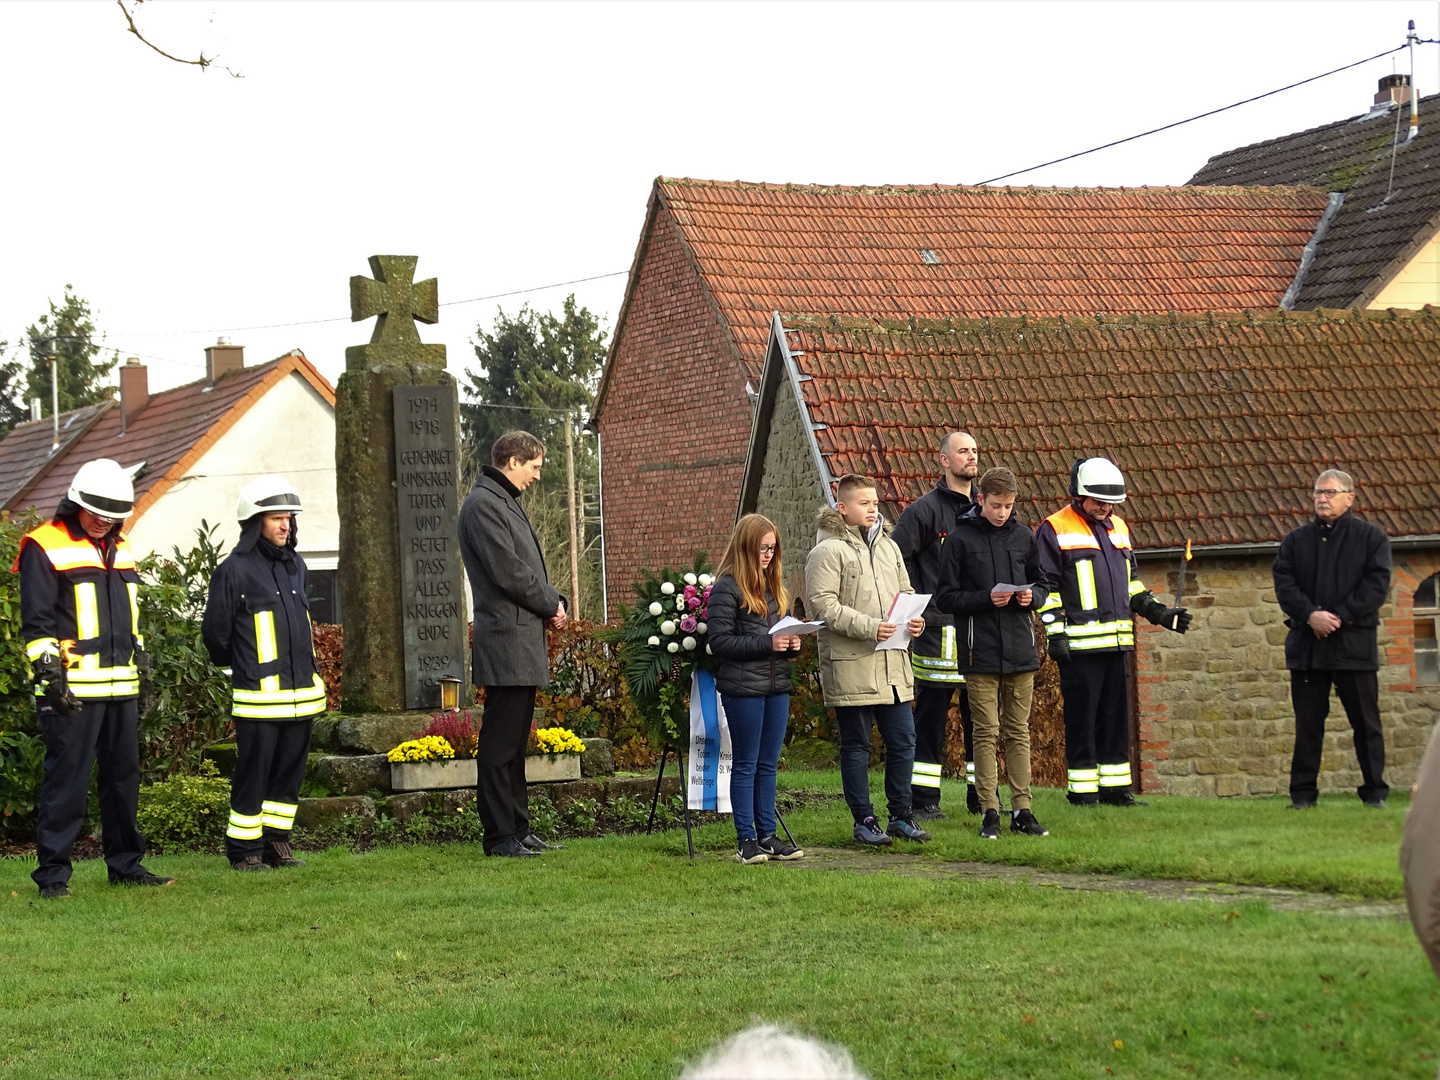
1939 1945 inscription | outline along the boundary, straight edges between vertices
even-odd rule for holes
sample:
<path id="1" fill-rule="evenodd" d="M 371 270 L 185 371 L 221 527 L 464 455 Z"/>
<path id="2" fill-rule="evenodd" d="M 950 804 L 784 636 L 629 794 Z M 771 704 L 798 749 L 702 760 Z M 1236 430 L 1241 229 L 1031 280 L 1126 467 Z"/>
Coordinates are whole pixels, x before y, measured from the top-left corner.
<path id="1" fill-rule="evenodd" d="M 456 526 L 459 508 L 458 485 L 458 456 L 453 391 L 449 386 L 397 386 L 393 388 L 396 447 L 396 481 L 401 559 L 402 621 L 405 659 L 406 709 L 436 708 L 439 704 L 439 679 L 449 675 L 463 680 L 467 645 L 463 587 L 463 567 L 459 551 Z"/>

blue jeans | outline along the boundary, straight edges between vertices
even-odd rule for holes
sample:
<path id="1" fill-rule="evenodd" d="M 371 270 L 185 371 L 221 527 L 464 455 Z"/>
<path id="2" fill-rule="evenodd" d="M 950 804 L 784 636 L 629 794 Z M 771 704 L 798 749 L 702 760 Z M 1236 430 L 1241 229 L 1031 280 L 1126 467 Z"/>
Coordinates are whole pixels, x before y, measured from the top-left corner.
<path id="1" fill-rule="evenodd" d="M 912 812 L 912 773 L 915 755 L 915 729 L 912 705 L 909 701 L 863 706 L 837 706 L 835 710 L 840 738 L 840 763 L 844 797 L 857 824 L 874 815 L 870 797 L 868 773 L 871 723 L 878 726 L 885 749 L 885 786 L 889 819 L 909 818 Z"/>
<path id="2" fill-rule="evenodd" d="M 722 694 L 721 698 L 730 732 L 732 751 L 730 790 L 734 823 L 739 840 L 769 837 L 776 832 L 775 805 L 777 767 L 787 725 L 789 694 L 781 693 L 760 697 L 744 697 Z"/>

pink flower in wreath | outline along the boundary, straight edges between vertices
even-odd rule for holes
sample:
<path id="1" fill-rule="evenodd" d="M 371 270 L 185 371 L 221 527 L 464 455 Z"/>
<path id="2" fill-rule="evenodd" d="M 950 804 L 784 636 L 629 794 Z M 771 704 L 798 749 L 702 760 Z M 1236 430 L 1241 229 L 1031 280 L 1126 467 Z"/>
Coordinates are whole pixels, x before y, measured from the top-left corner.
<path id="1" fill-rule="evenodd" d="M 688 616 L 681 620 L 680 625 L 681 630 L 687 634 L 695 631 L 698 621 L 694 616 Z"/>
<path id="2" fill-rule="evenodd" d="M 693 599 L 697 593 L 695 586 L 691 585 L 686 585 L 683 591 L 683 595 L 688 599 Z"/>

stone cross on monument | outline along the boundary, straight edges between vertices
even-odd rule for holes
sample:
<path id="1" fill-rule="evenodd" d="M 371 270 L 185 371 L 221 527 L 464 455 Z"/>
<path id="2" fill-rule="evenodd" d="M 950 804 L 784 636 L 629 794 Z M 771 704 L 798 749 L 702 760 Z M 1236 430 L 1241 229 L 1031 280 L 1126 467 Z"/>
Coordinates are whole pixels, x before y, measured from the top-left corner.
<path id="1" fill-rule="evenodd" d="M 469 668 L 463 581 L 456 529 L 459 501 L 458 385 L 445 371 L 446 346 L 422 343 L 415 322 L 438 322 L 438 286 L 434 278 L 415 283 L 416 256 L 380 255 L 368 259 L 374 278 L 350 278 L 351 320 L 377 319 L 370 343 L 346 348 L 346 366 L 336 390 L 337 499 L 340 524 L 339 580 L 344 638 L 343 710 L 346 714 L 436 710 L 439 704 L 439 679 L 445 675 L 465 679 Z"/>

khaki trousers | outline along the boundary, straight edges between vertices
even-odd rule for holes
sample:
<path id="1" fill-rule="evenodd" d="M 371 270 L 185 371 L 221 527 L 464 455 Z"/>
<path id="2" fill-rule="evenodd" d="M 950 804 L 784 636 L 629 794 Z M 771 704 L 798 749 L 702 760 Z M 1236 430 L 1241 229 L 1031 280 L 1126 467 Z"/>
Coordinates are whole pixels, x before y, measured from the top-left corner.
<path id="1" fill-rule="evenodd" d="M 982 810 L 999 809 L 996 734 L 1003 736 L 1012 810 L 1031 808 L 1031 773 L 1029 719 L 1033 699 L 1034 672 L 1010 674 L 966 673 L 966 684 L 973 716 L 976 769 L 975 781 Z"/>

